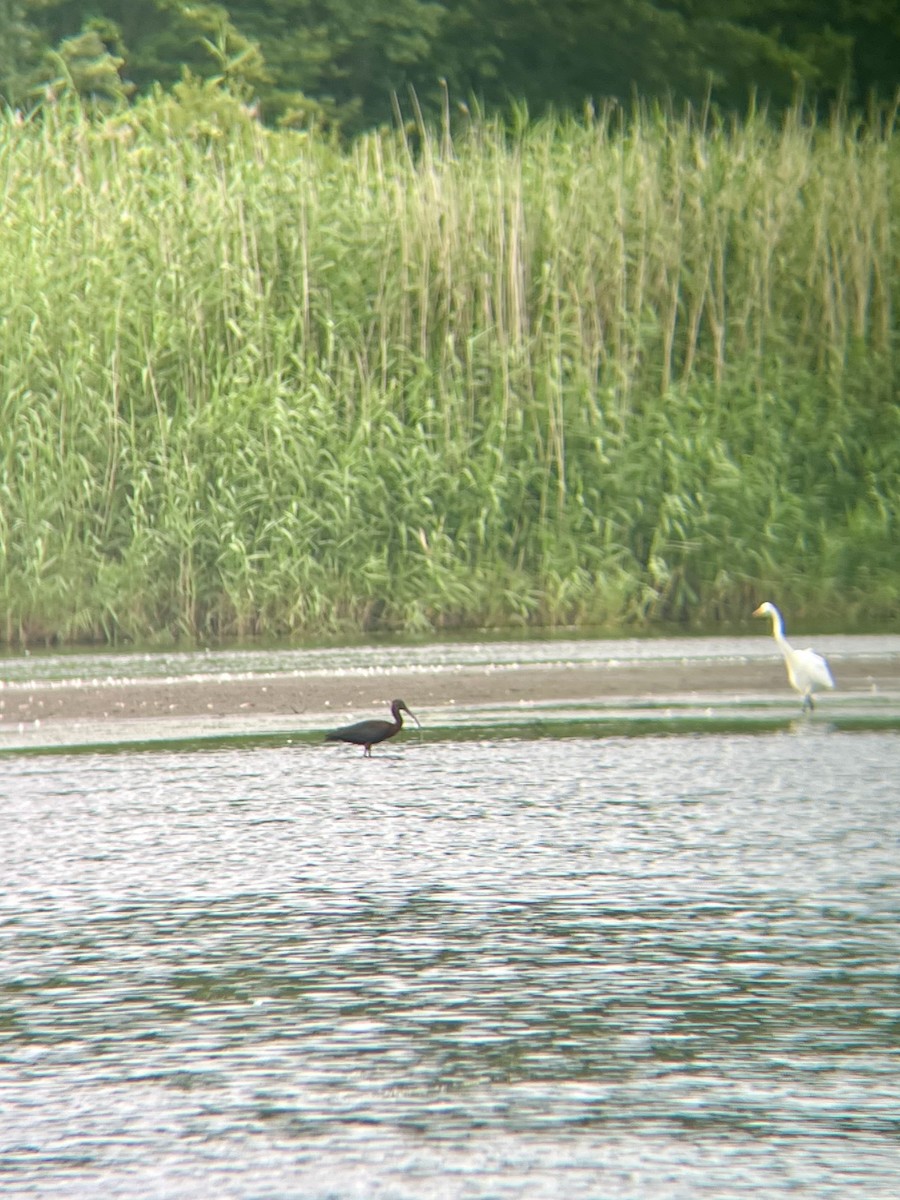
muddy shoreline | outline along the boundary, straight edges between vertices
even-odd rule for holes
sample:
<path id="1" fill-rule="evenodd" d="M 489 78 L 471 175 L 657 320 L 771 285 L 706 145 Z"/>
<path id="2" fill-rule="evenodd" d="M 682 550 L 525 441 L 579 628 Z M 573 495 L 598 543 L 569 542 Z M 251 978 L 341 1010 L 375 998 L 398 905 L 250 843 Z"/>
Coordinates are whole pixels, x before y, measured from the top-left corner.
<path id="1" fill-rule="evenodd" d="M 756 695 L 787 704 L 797 699 L 788 686 L 780 660 L 762 662 L 601 664 L 589 666 L 519 666 L 457 667 L 327 675 L 283 674 L 237 679 L 183 679 L 0 684 L 0 728 L 36 722 L 108 721 L 170 718 L 303 716 L 333 712 L 342 717 L 385 709 L 391 699 L 401 696 L 416 713 L 448 706 L 578 702 L 650 702 L 678 696 L 720 697 L 724 700 Z M 900 661 L 893 659 L 855 659 L 833 665 L 840 694 L 874 694 L 900 691 Z"/>

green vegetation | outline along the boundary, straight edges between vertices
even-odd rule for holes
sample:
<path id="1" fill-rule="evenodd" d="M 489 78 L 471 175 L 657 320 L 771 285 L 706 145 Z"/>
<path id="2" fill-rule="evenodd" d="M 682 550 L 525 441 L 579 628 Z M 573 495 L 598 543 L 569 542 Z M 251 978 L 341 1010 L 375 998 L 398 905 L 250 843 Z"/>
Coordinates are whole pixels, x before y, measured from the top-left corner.
<path id="1" fill-rule="evenodd" d="M 893 116 L 858 127 L 844 116 L 818 127 L 796 110 L 778 128 L 758 117 L 733 125 L 653 110 L 507 128 L 478 119 L 463 133 L 369 134 L 344 152 L 319 135 L 268 131 L 215 86 L 190 81 L 100 122 L 60 102 L 32 123 L 9 117 L 0 128 L 0 312 L 0 633 L 8 639 L 221 635 L 494 623 L 606 623 L 670 618 L 701 621 L 745 613 L 765 594 L 807 614 L 884 618 L 900 607 L 896 535 L 900 504 L 900 411 L 896 399 L 900 170 Z"/>
<path id="2" fill-rule="evenodd" d="M 772 112 L 789 108 L 800 91 L 825 106 L 841 99 L 864 107 L 872 95 L 888 101 L 900 84 L 900 8 L 894 0 L 531 0 L 123 0 L 0 0 L 0 101 L 27 111 L 47 90 L 72 85 L 89 102 L 115 106 L 178 82 L 186 71 L 205 80 L 223 75 L 252 92 L 267 123 L 300 127 L 324 123 L 346 135 L 392 123 L 391 94 L 405 98 L 412 88 L 429 120 L 440 117 L 444 84 L 453 103 L 470 104 L 473 96 L 483 112 L 507 111 L 511 100 L 526 105 L 533 115 L 599 106 L 613 99 L 628 105 L 634 96 L 698 103 L 710 100 L 724 110 L 744 112 L 750 95 L 761 97 Z"/>

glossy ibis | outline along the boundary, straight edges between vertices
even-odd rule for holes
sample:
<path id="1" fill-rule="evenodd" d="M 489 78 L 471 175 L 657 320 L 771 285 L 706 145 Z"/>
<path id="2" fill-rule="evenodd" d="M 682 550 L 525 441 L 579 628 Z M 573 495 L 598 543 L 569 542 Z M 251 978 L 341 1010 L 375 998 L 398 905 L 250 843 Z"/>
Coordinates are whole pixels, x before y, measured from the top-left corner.
<path id="1" fill-rule="evenodd" d="M 402 712 L 406 712 L 420 728 L 420 723 L 402 699 L 396 699 L 391 702 L 392 721 L 380 719 L 368 719 L 334 730 L 326 735 L 326 741 L 341 741 L 364 746 L 364 756 L 371 756 L 371 747 L 397 734 L 403 726 Z"/>
<path id="2" fill-rule="evenodd" d="M 789 682 L 794 689 L 802 696 L 802 711 L 815 708 L 811 693 L 825 689 L 833 689 L 835 685 L 829 666 L 825 659 L 811 649 L 796 649 L 789 644 L 784 635 L 784 627 L 782 615 L 775 605 L 769 602 L 764 602 L 754 611 L 753 616 L 772 617 L 772 634 L 784 658 Z"/>

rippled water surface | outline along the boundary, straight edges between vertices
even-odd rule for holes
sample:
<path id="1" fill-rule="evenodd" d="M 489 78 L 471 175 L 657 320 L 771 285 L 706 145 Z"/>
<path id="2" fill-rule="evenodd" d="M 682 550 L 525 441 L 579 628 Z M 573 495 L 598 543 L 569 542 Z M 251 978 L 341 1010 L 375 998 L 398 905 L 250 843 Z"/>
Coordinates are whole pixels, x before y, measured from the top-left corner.
<path id="1" fill-rule="evenodd" d="M 16 689 L 40 683 L 94 683 L 107 680 L 192 679 L 258 679 L 266 674 L 305 677 L 364 674 L 369 675 L 399 670 L 433 673 L 467 667 L 540 666 L 576 666 L 586 664 L 684 662 L 739 662 L 777 657 L 770 638 L 761 629 L 758 636 L 745 636 L 593 639 L 569 638 L 530 640 L 459 640 L 442 643 L 344 646 L 315 649 L 222 649 L 140 653 L 127 651 L 78 653 L 43 652 L 0 656 L 0 671 L 5 685 Z M 816 647 L 837 664 L 847 657 L 896 658 L 900 655 L 900 634 L 826 635 L 816 637 Z"/>
<path id="2" fill-rule="evenodd" d="M 5 758 L 0 776 L 0 1192 L 21 1197 L 603 1197 L 858 1196 L 873 1200 L 900 1195 L 900 737 L 895 733 L 840 733 L 813 725 L 792 734 L 393 743 L 369 760 L 345 745 Z"/>

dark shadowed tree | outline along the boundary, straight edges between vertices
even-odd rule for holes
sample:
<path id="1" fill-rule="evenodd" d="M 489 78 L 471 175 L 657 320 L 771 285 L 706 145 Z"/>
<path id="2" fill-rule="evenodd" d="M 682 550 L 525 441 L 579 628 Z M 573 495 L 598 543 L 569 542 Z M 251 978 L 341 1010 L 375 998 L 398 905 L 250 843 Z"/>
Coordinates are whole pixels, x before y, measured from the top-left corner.
<path id="1" fill-rule="evenodd" d="M 614 98 L 627 101 L 634 94 L 700 102 L 708 96 L 724 107 L 744 108 L 752 93 L 777 106 L 791 103 L 800 87 L 812 92 L 824 87 L 837 90 L 846 79 L 851 57 L 849 37 L 832 29 L 789 39 L 780 36 L 777 23 L 749 19 L 756 8 L 745 0 L 675 0 L 671 3 L 652 3 L 648 0 L 557 0 L 461 0 L 449 7 L 434 54 L 455 93 L 467 91 L 493 105 L 506 97 L 525 98 L 533 112 L 549 107 L 579 108 L 587 100 Z"/>
<path id="2" fill-rule="evenodd" d="M 874 93 L 889 101 L 900 86 L 900 5 L 891 0 L 698 0 L 671 0 L 669 7 L 682 14 L 699 28 L 724 23 L 759 35 L 802 57 L 807 66 L 803 78 L 813 93 L 828 101 L 840 95 L 858 103 Z"/>
<path id="3" fill-rule="evenodd" d="M 258 42 L 274 82 L 261 96 L 267 117 L 289 123 L 306 119 L 314 105 L 316 111 L 337 121 L 346 132 L 392 120 L 392 95 L 423 84 L 433 84 L 440 72 L 437 51 L 440 30 L 450 5 L 422 0 L 236 0 L 227 6 L 236 26 Z"/>
<path id="4" fill-rule="evenodd" d="M 63 45 L 85 33 L 100 39 L 107 54 L 122 61 L 121 74 L 124 82 L 139 93 L 148 91 L 155 82 L 168 88 L 182 78 L 185 68 L 202 80 L 229 74 L 229 63 L 236 82 L 259 88 L 269 82 L 257 47 L 236 28 L 223 4 L 187 3 L 182 0 L 25 0 L 24 7 L 33 35 L 33 44 L 43 42 L 42 54 L 30 64 L 31 83 L 38 87 L 52 68 L 53 56 L 47 57 L 47 50 L 61 52 Z"/>
<path id="5" fill-rule="evenodd" d="M 14 104 L 22 90 L 21 75 L 32 53 L 31 46 L 34 35 L 30 34 L 25 19 L 25 0 L 0 0 L 0 104 Z"/>
<path id="6" fill-rule="evenodd" d="M 157 83 L 170 88 L 187 70 L 202 80 L 223 76 L 246 94 L 253 90 L 268 121 L 294 123 L 326 118 L 348 133 L 392 120 L 393 94 L 406 106 L 411 92 L 433 115 L 447 93 L 458 104 L 474 99 L 489 109 L 521 101 L 535 115 L 550 108 L 581 110 L 586 102 L 630 101 L 634 95 L 700 103 L 709 98 L 724 109 L 744 109 L 751 94 L 777 111 L 802 92 L 809 98 L 863 100 L 873 87 L 889 98 L 900 84 L 900 5 L 894 0 L 232 0 L 223 4 L 171 0 L 0 0 L 0 76 L 9 94 L 48 49 L 59 51 L 64 41 L 89 33 L 100 38 L 107 54 L 122 61 L 120 76 L 141 94 Z"/>

